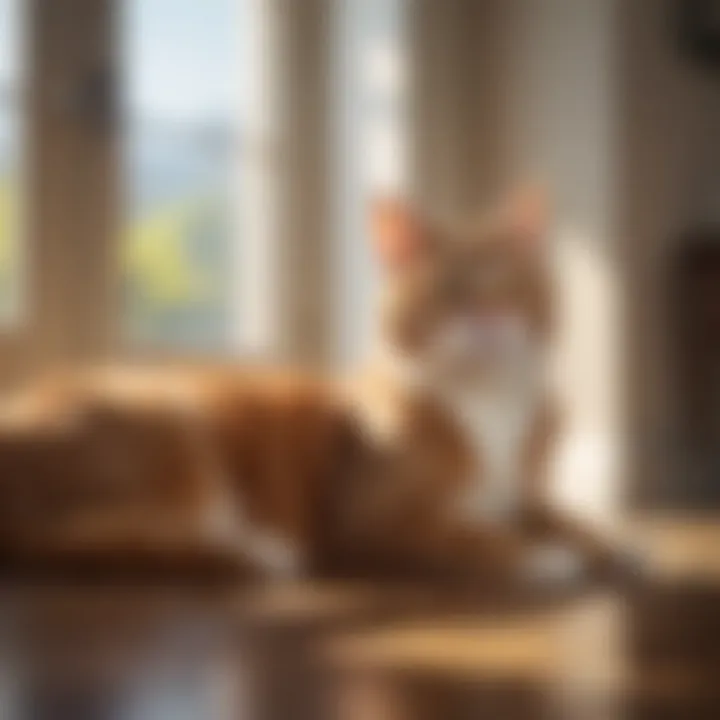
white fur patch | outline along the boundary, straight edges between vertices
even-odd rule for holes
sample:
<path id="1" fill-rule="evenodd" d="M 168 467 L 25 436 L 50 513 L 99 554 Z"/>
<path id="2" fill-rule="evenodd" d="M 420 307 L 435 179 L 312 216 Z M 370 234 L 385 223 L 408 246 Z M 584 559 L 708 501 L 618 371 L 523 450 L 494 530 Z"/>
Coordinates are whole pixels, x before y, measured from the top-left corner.
<path id="1" fill-rule="evenodd" d="M 205 507 L 203 517 L 203 527 L 204 535 L 219 543 L 233 547 L 242 555 L 247 557 L 263 572 L 272 578 L 283 579 L 297 578 L 303 571 L 302 554 L 298 546 L 278 533 L 247 518 L 226 488 L 230 486 L 219 482 L 216 494 Z"/>
<path id="2" fill-rule="evenodd" d="M 202 533 L 215 541 L 222 543 L 233 543 L 238 533 L 238 521 L 236 503 L 228 490 L 229 484 L 224 482 L 225 478 L 220 475 L 215 491 L 203 509 L 202 518 Z"/>
<path id="3" fill-rule="evenodd" d="M 304 569 L 301 553 L 295 544 L 276 533 L 257 526 L 248 527 L 242 538 L 243 546 L 245 550 L 271 578 L 288 579 L 299 577 Z"/>
<path id="4" fill-rule="evenodd" d="M 503 521 L 512 519 L 521 499 L 525 445 L 538 411 L 546 381 L 544 359 L 538 348 L 533 346 L 526 334 L 513 326 L 509 343 L 512 351 L 494 373 L 477 382 L 458 383 L 445 387 L 443 381 L 435 378 L 432 369 L 419 362 L 393 351 L 392 345 L 380 343 L 376 351 L 379 363 L 389 378 L 406 392 L 420 391 L 433 394 L 446 405 L 476 457 L 475 470 L 453 509 L 465 520 L 472 522 Z M 402 424 L 402 414 L 391 396 L 370 402 L 361 395 L 357 402 L 361 419 L 371 436 L 377 440 L 391 442 Z"/>
<path id="5" fill-rule="evenodd" d="M 527 557 L 524 569 L 528 579 L 543 582 L 569 582 L 578 580 L 582 577 L 584 568 L 581 558 L 578 553 L 562 546 L 550 545 L 543 545 L 534 549 Z"/>
<path id="6" fill-rule="evenodd" d="M 465 491 L 458 499 L 457 510 L 463 518 L 472 521 L 505 521 L 511 519 L 518 508 L 521 497 L 523 464 L 525 445 L 537 412 L 539 398 L 538 387 L 531 372 L 522 376 L 473 391 L 451 393 L 447 399 L 449 406 L 472 448 L 476 458 L 475 471 Z"/>

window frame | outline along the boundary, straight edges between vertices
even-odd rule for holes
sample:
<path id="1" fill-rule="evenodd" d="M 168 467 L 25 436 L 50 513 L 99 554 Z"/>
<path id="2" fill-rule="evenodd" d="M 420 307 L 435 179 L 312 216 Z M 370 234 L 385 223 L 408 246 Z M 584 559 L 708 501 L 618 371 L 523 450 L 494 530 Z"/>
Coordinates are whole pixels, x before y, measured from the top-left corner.
<path id="1" fill-rule="evenodd" d="M 332 11 L 333 0 L 304 0 L 303 5 L 285 0 L 246 0 L 248 16 L 255 22 L 249 59 L 254 65 L 248 106 L 251 110 L 243 128 L 244 151 L 239 208 L 243 240 L 237 259 L 238 289 L 234 311 L 240 319 L 234 346 L 227 354 L 209 351 L 178 351 L 152 344 L 134 345 L 116 331 L 113 354 L 124 359 L 205 359 L 236 362 L 261 359 L 323 366 L 328 356 L 327 340 L 330 330 L 325 307 L 329 283 L 327 208 L 329 204 L 326 131 L 329 121 L 327 78 L 330 46 L 322 32 Z M 120 0 L 104 0 L 112 5 L 117 15 Z M 118 243 L 117 235 L 108 241 Z"/>
<path id="2" fill-rule="evenodd" d="M 23 238 L 25 283 L 19 324 L 0 328 L 0 385 L 50 368 L 111 361 L 195 360 L 207 353 L 180 353 L 163 347 L 135 346 L 120 334 L 121 282 L 119 262 L 122 214 L 118 133 L 121 125 L 115 102 L 119 89 L 118 0 L 26 0 L 27 95 L 24 101 L 26 201 L 31 210 Z M 320 367 L 332 361 L 333 325 L 329 299 L 332 291 L 331 203 L 329 143 L 331 116 L 331 39 L 324 34 L 333 17 L 335 0 L 304 0 L 303 4 L 282 0 L 249 0 L 264 17 L 266 31 L 257 50 L 264 96 L 256 106 L 274 117 L 272 122 L 254 127 L 248 168 L 271 211 L 264 214 L 272 221 L 255 229 L 239 275 L 238 310 L 249 321 L 231 358 L 211 354 L 210 360 L 268 359 Z M 259 212 L 253 222 L 262 225 Z"/>

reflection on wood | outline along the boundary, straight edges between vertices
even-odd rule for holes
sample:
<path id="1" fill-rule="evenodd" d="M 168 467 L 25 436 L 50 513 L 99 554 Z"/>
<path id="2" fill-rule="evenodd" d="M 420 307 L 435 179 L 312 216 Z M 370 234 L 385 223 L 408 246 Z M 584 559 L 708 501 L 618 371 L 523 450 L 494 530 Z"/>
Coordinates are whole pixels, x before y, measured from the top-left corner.
<path id="1" fill-rule="evenodd" d="M 679 562 L 652 579 L 623 590 L 588 589 L 566 597 L 516 597 L 499 604 L 497 598 L 451 597 L 436 590 L 362 586 L 277 585 L 260 589 L 45 585 L 5 587 L 0 608 L 0 716 L 9 720 L 197 719 L 326 720 L 412 720 L 573 718 L 674 718 L 685 720 L 720 717 L 720 574 L 682 574 Z M 686 549 L 699 527 L 667 522 L 651 526 L 654 545 L 666 553 L 673 543 Z M 720 530 L 706 526 L 701 534 L 717 548 Z"/>

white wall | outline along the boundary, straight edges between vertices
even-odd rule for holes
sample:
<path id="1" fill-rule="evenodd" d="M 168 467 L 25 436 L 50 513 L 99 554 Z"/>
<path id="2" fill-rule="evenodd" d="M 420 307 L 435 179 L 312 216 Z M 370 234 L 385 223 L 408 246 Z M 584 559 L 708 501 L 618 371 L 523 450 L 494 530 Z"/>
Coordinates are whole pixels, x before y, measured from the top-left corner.
<path id="1" fill-rule="evenodd" d="M 557 259 L 559 298 L 557 361 L 558 387 L 566 414 L 567 432 L 557 468 L 561 493 L 579 505 L 597 510 L 611 507 L 616 503 L 622 440 L 619 428 L 620 362 L 620 282 L 617 270 L 617 133 L 617 4 L 612 0 L 513 0 L 506 22 L 506 54 L 508 75 L 506 148 L 508 177 L 538 180 L 549 187 L 555 211 L 554 251 Z"/>

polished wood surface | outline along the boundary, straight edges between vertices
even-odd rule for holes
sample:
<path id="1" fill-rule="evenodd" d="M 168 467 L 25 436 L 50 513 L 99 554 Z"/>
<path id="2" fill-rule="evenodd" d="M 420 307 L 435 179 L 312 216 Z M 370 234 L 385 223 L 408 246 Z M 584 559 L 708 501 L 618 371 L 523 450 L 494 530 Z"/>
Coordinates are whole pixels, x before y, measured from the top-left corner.
<path id="1" fill-rule="evenodd" d="M 359 585 L 288 585 L 251 589 L 219 584 L 211 586 L 117 584 L 7 583 L 0 597 L 0 719 L 5 720 L 153 720 L 157 719 L 384 720 L 479 718 L 532 720 L 536 718 L 674 718 L 685 720 L 720 718 L 720 522 L 657 518 L 638 527 L 652 560 L 649 578 L 621 589 L 579 587 L 497 597 L 451 594 L 436 589 Z"/>

